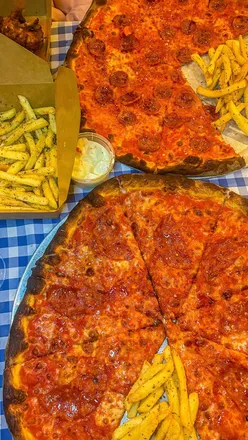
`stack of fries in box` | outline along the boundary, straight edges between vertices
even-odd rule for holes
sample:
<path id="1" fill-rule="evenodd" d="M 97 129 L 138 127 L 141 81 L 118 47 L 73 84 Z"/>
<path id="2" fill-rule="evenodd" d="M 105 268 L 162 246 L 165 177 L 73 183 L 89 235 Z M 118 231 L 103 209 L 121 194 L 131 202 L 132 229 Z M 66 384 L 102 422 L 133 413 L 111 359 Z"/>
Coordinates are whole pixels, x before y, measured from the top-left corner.
<path id="1" fill-rule="evenodd" d="M 237 40 L 227 40 L 225 44 L 220 45 L 217 49 L 210 48 L 208 52 L 209 58 L 209 65 L 197 54 L 193 54 L 192 58 L 199 66 L 203 72 L 205 77 L 207 88 L 199 86 L 196 91 L 203 96 L 217 99 L 216 106 L 216 113 L 220 113 L 220 117 L 212 124 L 222 132 L 228 122 L 233 119 L 241 130 L 248 136 L 248 50 L 241 35 Z M 244 110 L 246 117 L 240 113 Z"/>
<path id="2" fill-rule="evenodd" d="M 198 394 L 194 392 L 188 395 L 185 371 L 181 359 L 175 350 L 171 351 L 168 345 L 162 353 L 156 354 L 152 364 L 145 362 L 140 375 L 130 391 L 125 401 L 125 406 L 129 420 L 125 423 L 116 429 L 113 435 L 113 440 L 148 440 L 152 438 L 155 440 L 197 440 L 197 435 L 194 426 L 199 404 Z M 166 393 L 168 399 L 168 403 L 159 399 Z"/>
<path id="3" fill-rule="evenodd" d="M 52 107 L 46 107 L 33 109 L 27 99 L 23 96 L 18 96 L 22 109 L 19 113 L 13 108 L 7 111 L 0 113 L 0 211 L 48 211 L 57 209 L 59 193 L 57 182 L 57 157 L 55 109 Z"/>

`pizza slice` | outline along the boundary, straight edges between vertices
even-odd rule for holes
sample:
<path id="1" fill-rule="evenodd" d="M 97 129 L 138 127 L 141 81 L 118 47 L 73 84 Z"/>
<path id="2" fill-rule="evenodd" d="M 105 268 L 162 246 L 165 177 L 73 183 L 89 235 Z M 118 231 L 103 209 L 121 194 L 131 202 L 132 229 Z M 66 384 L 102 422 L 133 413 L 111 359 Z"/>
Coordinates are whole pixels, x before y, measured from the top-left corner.
<path id="1" fill-rule="evenodd" d="M 82 344 L 85 340 L 96 339 L 116 334 L 129 330 L 135 330 L 158 325 L 162 320 L 157 300 L 142 257 L 128 221 L 124 215 L 117 195 L 121 195 L 118 182 L 114 179 L 95 190 L 93 194 L 81 202 L 71 216 L 66 226 L 59 231 L 53 242 L 35 268 L 29 281 L 26 294 L 13 323 L 10 340 L 7 352 L 7 362 L 11 364 L 58 351 L 63 352 L 74 344 Z M 115 190 L 116 196 L 112 197 Z"/>
<path id="2" fill-rule="evenodd" d="M 25 438 L 54 439 L 62 440 L 69 438 L 82 439 L 110 439 L 124 412 L 123 402 L 126 395 L 137 378 L 139 374 L 144 361 L 152 359 L 162 343 L 165 335 L 163 325 L 159 327 L 124 333 L 89 343 L 87 347 L 76 345 L 62 354 L 58 353 L 27 361 L 23 364 L 17 364 L 5 369 L 4 393 L 5 397 L 5 414 L 12 433 L 21 440 Z"/>
<path id="3" fill-rule="evenodd" d="M 124 192 L 127 192 L 123 207 L 132 226 L 134 234 L 144 259 L 158 297 L 161 309 L 166 318 L 175 317 L 180 314 L 182 305 L 187 297 L 200 263 L 205 244 L 214 230 L 218 216 L 225 198 L 225 190 L 213 186 L 187 180 L 182 177 L 146 177 L 135 175 L 118 177 Z"/>
<path id="4" fill-rule="evenodd" d="M 237 296 L 237 302 L 241 293 L 243 296 L 248 286 L 248 205 L 245 199 L 234 193 L 230 193 L 229 197 L 226 201 L 218 220 L 216 229 L 209 241 L 204 252 L 196 279 L 189 294 L 188 300 L 183 307 L 183 312 L 194 310 L 219 301 L 223 302 L 228 301 L 233 297 Z"/>
<path id="5" fill-rule="evenodd" d="M 170 323 L 167 327 L 167 332 L 171 348 L 177 351 L 183 361 L 187 377 L 188 393 L 195 391 L 199 394 L 199 408 L 196 420 L 196 425 L 198 433 L 204 440 L 217 440 L 228 439 L 243 440 L 247 439 L 247 390 L 248 369 L 247 357 L 243 354 L 228 350 L 223 347 L 209 341 L 191 332 L 182 332 L 177 325 Z"/>
<path id="6" fill-rule="evenodd" d="M 181 329 L 185 331 L 192 331 L 205 338 L 231 349 L 243 352 L 243 353 L 247 354 L 248 331 L 248 321 L 247 317 L 248 309 L 248 290 L 244 290 L 238 295 L 231 296 L 227 291 L 221 300 L 213 301 L 209 301 L 209 303 L 198 309 L 189 310 L 187 313 L 178 318 L 178 323 Z"/>

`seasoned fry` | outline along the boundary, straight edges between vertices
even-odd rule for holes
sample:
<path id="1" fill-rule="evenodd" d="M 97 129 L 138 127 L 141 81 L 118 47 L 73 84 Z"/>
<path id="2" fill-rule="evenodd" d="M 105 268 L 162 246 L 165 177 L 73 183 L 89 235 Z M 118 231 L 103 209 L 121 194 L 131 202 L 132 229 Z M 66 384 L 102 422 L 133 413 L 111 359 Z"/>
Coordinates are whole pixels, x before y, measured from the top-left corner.
<path id="1" fill-rule="evenodd" d="M 161 423 L 156 431 L 154 438 L 154 440 L 164 440 L 165 437 L 168 431 L 172 421 L 172 417 L 170 416 L 166 418 L 161 422 Z"/>
<path id="2" fill-rule="evenodd" d="M 176 385 L 175 384 L 173 377 L 171 376 L 167 381 L 165 384 L 165 389 L 168 399 L 170 407 L 171 407 L 173 416 L 177 419 L 175 420 L 180 420 L 180 412 L 179 397 Z"/>
<path id="3" fill-rule="evenodd" d="M 112 437 L 113 440 L 118 440 L 122 438 L 127 434 L 135 427 L 138 425 L 144 420 L 145 416 L 146 415 L 141 415 L 139 416 L 134 418 L 128 421 L 124 424 L 118 427 L 115 431 Z"/>
<path id="4" fill-rule="evenodd" d="M 248 119 L 244 117 L 244 116 L 240 114 L 238 107 L 237 108 L 233 102 L 234 101 L 230 101 L 228 105 L 229 111 L 232 117 L 240 129 L 248 136 Z"/>
<path id="5" fill-rule="evenodd" d="M 49 119 L 50 127 L 53 133 L 56 135 L 57 130 L 56 129 L 56 124 L 55 115 L 51 113 L 49 113 Z"/>
<path id="6" fill-rule="evenodd" d="M 135 383 L 134 384 L 130 391 L 125 400 L 125 408 L 128 412 L 133 404 L 129 402 L 129 396 L 130 392 L 137 390 L 138 388 L 143 382 L 144 373 L 147 371 L 150 366 L 150 363 L 147 361 L 145 361 L 142 367 L 142 369 L 139 377 Z"/>
<path id="7" fill-rule="evenodd" d="M 194 392 L 190 394 L 189 395 L 189 404 L 191 419 L 193 426 L 195 423 L 195 422 L 199 406 L 199 398 L 198 393 Z"/>
<path id="8" fill-rule="evenodd" d="M 43 118 L 42 118 L 35 120 L 31 120 L 25 123 L 23 127 L 24 128 L 24 132 L 30 132 L 35 131 L 44 127 L 48 126 L 48 122 Z"/>
<path id="9" fill-rule="evenodd" d="M 11 150 L 6 149 L 6 151 L 4 148 L 0 148 L 0 157 L 8 159 L 25 161 L 29 159 L 29 157 L 30 157 L 28 153 Z"/>
<path id="10" fill-rule="evenodd" d="M 193 427 L 193 425 L 191 419 L 189 405 L 187 387 L 186 377 L 184 368 L 181 360 L 179 356 L 175 350 L 173 350 L 172 354 L 175 366 L 175 370 L 176 370 L 179 381 L 179 386 L 180 394 L 179 398 L 180 408 L 180 417 L 182 425 L 189 430 L 192 431 Z"/>
<path id="11" fill-rule="evenodd" d="M 127 417 L 130 419 L 136 417 L 138 409 L 140 402 L 136 402 L 132 404 L 127 414 Z"/>
<path id="12" fill-rule="evenodd" d="M 237 90 L 239 90 L 246 87 L 247 85 L 247 79 L 246 81 L 245 79 L 241 81 L 223 89 L 215 90 L 209 90 L 201 86 L 200 85 L 197 89 L 197 93 L 201 94 L 203 96 L 215 98 L 222 97 L 231 93 Z"/>
<path id="13" fill-rule="evenodd" d="M 37 179 L 34 175 L 31 179 L 31 177 L 25 177 L 21 178 L 21 177 L 13 175 L 3 171 L 0 171 L 0 179 L 15 183 L 22 185 L 27 185 L 33 187 L 39 187 L 41 184 L 41 179 Z"/>
<path id="14" fill-rule="evenodd" d="M 54 177 L 49 177 L 48 179 L 49 185 L 53 194 L 54 197 L 57 202 L 59 199 L 59 189 L 56 182 Z"/>
<path id="15" fill-rule="evenodd" d="M 248 57 L 246 51 L 245 45 L 242 35 L 239 35 L 239 42 L 240 50 L 241 54 L 246 61 L 248 61 Z"/>
<path id="16" fill-rule="evenodd" d="M 54 138 L 55 136 L 53 132 L 49 126 L 46 136 L 45 145 L 49 148 L 51 148 L 54 144 Z"/>
<path id="17" fill-rule="evenodd" d="M 244 91 L 244 103 L 246 104 L 248 104 L 248 87 L 247 85 Z M 246 115 L 247 119 L 248 117 L 248 106 L 246 105 L 245 109 Z M 243 110 L 238 109 L 241 111 Z"/>
<path id="18" fill-rule="evenodd" d="M 240 50 L 240 46 L 238 41 L 233 41 L 233 46 L 232 44 L 233 51 L 235 55 L 236 60 L 241 66 L 245 64 L 246 60 L 241 54 Z"/>
<path id="19" fill-rule="evenodd" d="M 21 95 L 18 95 L 18 98 L 20 103 L 28 118 L 29 119 L 36 119 L 36 116 L 33 109 L 32 108 L 28 100 L 28 99 Z"/>
<path id="20" fill-rule="evenodd" d="M 163 368 L 160 372 L 150 379 L 148 380 L 139 387 L 136 391 L 132 392 L 130 392 L 129 399 L 130 402 L 135 402 L 143 399 L 148 396 L 151 392 L 162 386 L 167 380 L 170 377 L 174 370 L 174 367 L 172 359 L 170 359 L 165 366 L 162 364 Z"/>
<path id="21" fill-rule="evenodd" d="M 150 409 L 154 407 L 154 406 L 158 401 L 164 393 L 164 389 L 162 386 L 150 394 L 143 400 L 142 401 L 138 407 L 138 411 L 141 413 L 144 413 L 150 411 Z"/>
<path id="22" fill-rule="evenodd" d="M 22 207 L 27 207 L 29 206 L 25 203 L 21 201 L 15 199 L 8 196 L 0 195 L 0 203 L 1 205 L 5 205 L 15 207 L 17 206 Z"/>
<path id="23" fill-rule="evenodd" d="M 213 48 L 209 48 L 208 53 L 210 60 L 212 59 L 215 53 L 215 49 Z"/>
<path id="24" fill-rule="evenodd" d="M 32 133 L 25 133 L 24 136 L 28 144 L 29 149 L 31 156 L 35 150 L 35 142 L 32 135 L 30 134 Z"/>
<path id="25" fill-rule="evenodd" d="M 8 120 L 13 118 L 14 116 L 15 118 L 16 113 L 16 109 L 14 108 L 11 109 L 0 113 L 0 122 Z"/>
<path id="26" fill-rule="evenodd" d="M 172 419 L 172 420 L 166 435 L 165 438 L 165 440 L 177 440 L 180 434 L 181 430 L 179 423 L 173 418 Z"/>
<path id="27" fill-rule="evenodd" d="M 211 60 L 207 70 L 208 70 L 208 72 L 212 75 L 214 72 L 215 68 L 215 64 L 221 54 L 224 45 L 220 45 L 216 50 Z"/>
<path id="28" fill-rule="evenodd" d="M 35 171 L 37 169 L 43 168 L 45 165 L 45 157 L 43 153 L 41 153 L 36 162 L 34 166 Z"/>
<path id="29" fill-rule="evenodd" d="M 22 200 L 20 201 L 37 204 L 44 206 L 48 205 L 48 200 L 44 197 L 39 197 L 35 195 L 31 192 L 20 191 L 18 190 L 11 191 L 10 189 L 5 188 L 1 190 L 2 194 L 7 196 L 12 197 L 17 200 Z"/>
<path id="30" fill-rule="evenodd" d="M 49 185 L 47 181 L 44 181 L 42 184 L 42 188 L 44 195 L 46 198 L 50 207 L 54 209 L 57 209 L 57 203 L 54 197 Z"/>
<path id="31" fill-rule="evenodd" d="M 32 153 L 25 167 L 26 170 L 29 170 L 34 167 L 35 164 L 45 145 L 45 135 L 43 134 L 38 141 L 35 147 L 35 151 Z"/>
<path id="32" fill-rule="evenodd" d="M 55 114 L 55 108 L 53 107 L 43 107 L 39 108 L 36 108 L 34 109 L 34 113 L 39 116 L 41 116 L 49 114 Z"/>
<path id="33" fill-rule="evenodd" d="M 226 54 L 223 54 L 222 57 L 224 69 L 225 81 L 227 84 L 232 74 L 232 72 L 230 60 Z"/>
<path id="34" fill-rule="evenodd" d="M 21 171 L 25 166 L 26 165 L 26 161 L 16 161 L 12 164 L 11 164 L 7 171 L 7 173 L 14 175 Z"/>
<path id="35" fill-rule="evenodd" d="M 213 126 L 217 128 L 222 126 L 222 125 L 227 123 L 228 122 L 232 119 L 232 116 L 230 112 L 229 112 L 217 120 L 212 123 Z M 242 103 L 237 106 L 239 112 L 240 112 L 245 108 L 247 108 L 248 104 L 248 102 L 246 103 Z"/>
<path id="36" fill-rule="evenodd" d="M 22 111 L 18 113 L 17 113 L 14 119 L 7 125 L 1 128 L 0 126 L 0 136 L 7 134 L 14 130 L 24 121 L 25 117 L 25 113 L 26 112 Z"/>
<path id="37" fill-rule="evenodd" d="M 161 364 L 163 361 L 164 357 L 163 353 L 158 353 L 154 356 L 152 364 L 154 365 Z"/>

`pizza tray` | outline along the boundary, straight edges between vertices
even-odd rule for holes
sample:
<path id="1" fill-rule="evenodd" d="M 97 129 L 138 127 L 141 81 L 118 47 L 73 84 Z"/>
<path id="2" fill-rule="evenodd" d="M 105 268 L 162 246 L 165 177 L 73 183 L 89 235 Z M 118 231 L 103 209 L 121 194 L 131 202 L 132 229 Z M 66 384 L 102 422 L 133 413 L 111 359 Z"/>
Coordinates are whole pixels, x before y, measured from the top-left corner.
<path id="1" fill-rule="evenodd" d="M 20 303 L 24 296 L 26 290 L 27 282 L 37 261 L 42 257 L 46 249 L 52 240 L 58 230 L 63 224 L 66 220 L 68 216 L 65 216 L 48 234 L 40 244 L 34 253 L 25 270 L 21 278 L 15 297 L 12 310 L 11 319 L 11 323 L 12 323 L 16 312 L 20 304 Z"/>

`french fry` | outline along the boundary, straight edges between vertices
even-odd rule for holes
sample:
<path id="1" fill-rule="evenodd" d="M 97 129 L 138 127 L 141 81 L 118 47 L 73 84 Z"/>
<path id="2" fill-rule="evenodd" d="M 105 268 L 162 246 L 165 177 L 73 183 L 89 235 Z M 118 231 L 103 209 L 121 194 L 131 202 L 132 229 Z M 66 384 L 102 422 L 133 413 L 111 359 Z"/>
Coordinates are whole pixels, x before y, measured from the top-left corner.
<path id="1" fill-rule="evenodd" d="M 7 171 L 7 173 L 14 175 L 21 171 L 25 166 L 26 165 L 26 161 L 15 161 L 14 163 L 10 165 Z"/>
<path id="2" fill-rule="evenodd" d="M 9 136 L 3 140 L 3 144 L 7 146 L 9 146 L 13 144 L 18 140 L 19 140 L 24 133 L 23 123 L 21 126 L 16 129 L 12 132 L 11 132 Z"/>
<path id="3" fill-rule="evenodd" d="M 145 413 L 149 411 L 150 411 L 150 409 L 154 407 L 154 406 L 159 400 L 164 393 L 164 389 L 162 386 L 158 388 L 150 394 L 143 400 L 142 401 L 138 407 L 138 412 L 141 413 Z"/>
<path id="4" fill-rule="evenodd" d="M 220 78 L 221 73 L 221 69 L 219 68 L 217 68 L 214 73 L 211 84 L 210 83 L 209 89 L 212 90 L 215 88 Z"/>
<path id="5" fill-rule="evenodd" d="M 198 65 L 204 74 L 208 73 L 207 72 L 207 66 L 205 62 L 201 56 L 199 54 L 195 53 L 191 55 L 191 59 Z"/>
<path id="6" fill-rule="evenodd" d="M 230 111 L 223 116 L 212 123 L 213 126 L 217 128 L 221 127 L 224 124 L 228 123 L 232 118 Z M 240 112 L 248 106 L 248 102 L 246 103 L 242 103 L 237 106 L 239 112 Z"/>
<path id="7" fill-rule="evenodd" d="M 9 197 L 1 195 L 0 196 L 0 203 L 1 205 L 5 205 L 14 207 L 19 206 L 24 207 L 28 206 L 27 204 L 21 201 L 17 200 L 14 198 Z"/>
<path id="8" fill-rule="evenodd" d="M 26 170 L 29 170 L 34 167 L 35 164 L 45 145 L 45 135 L 43 134 L 38 141 L 35 147 L 35 151 L 32 153 L 25 167 Z"/>
<path id="9" fill-rule="evenodd" d="M 25 133 L 24 136 L 27 142 L 29 149 L 31 156 L 35 150 L 35 142 L 31 133 Z"/>
<path id="10" fill-rule="evenodd" d="M 34 113 L 39 116 L 41 116 L 46 115 L 52 113 L 50 114 L 55 114 L 55 108 L 53 107 L 43 107 L 39 108 L 35 108 L 34 110 Z"/>
<path id="11" fill-rule="evenodd" d="M 22 211 L 28 212 L 32 212 L 37 210 L 37 208 L 31 207 L 27 205 L 25 208 L 22 206 L 18 206 L 12 207 L 14 206 L 1 205 L 0 203 L 0 211 L 5 212 L 13 211 L 13 210 L 17 212 L 24 212 Z"/>
<path id="12" fill-rule="evenodd" d="M 169 429 L 170 425 L 172 421 L 172 417 L 170 416 L 166 418 L 165 418 L 158 427 L 155 434 L 154 439 L 155 440 L 164 440 L 165 437 Z"/>
<path id="13" fill-rule="evenodd" d="M 18 98 L 20 103 L 28 118 L 29 119 L 36 119 L 36 116 L 33 109 L 32 108 L 27 98 L 21 95 L 18 95 Z"/>
<path id="14" fill-rule="evenodd" d="M 54 197 L 49 185 L 47 181 L 44 181 L 42 184 L 42 188 L 44 195 L 47 200 L 50 207 L 54 209 L 57 209 L 57 203 Z"/>
<path id="15" fill-rule="evenodd" d="M 244 40 L 243 41 L 242 35 L 239 35 L 239 41 L 240 51 L 243 58 L 247 61 L 248 61 L 248 57 L 246 51 Z"/>
<path id="16" fill-rule="evenodd" d="M 232 117 L 240 129 L 248 136 L 248 119 L 244 117 L 244 116 L 240 114 L 239 110 L 231 100 L 228 105 L 229 111 Z"/>
<path id="17" fill-rule="evenodd" d="M 210 49 L 209 47 L 208 53 L 210 60 L 212 59 L 215 53 L 215 49 L 211 47 Z"/>
<path id="18" fill-rule="evenodd" d="M 199 406 L 199 397 L 197 392 L 192 392 L 194 393 L 189 394 L 189 405 L 191 417 L 192 424 L 194 425 L 195 423 L 196 418 Z"/>
<path id="19" fill-rule="evenodd" d="M 27 175 L 31 176 L 35 174 L 35 175 L 40 176 L 53 176 L 55 171 L 53 167 L 40 167 L 42 168 L 33 169 L 25 171 L 22 172 L 21 175 Z"/>
<path id="20" fill-rule="evenodd" d="M 7 125 L 2 128 L 0 126 L 0 136 L 6 135 L 7 134 L 14 130 L 24 121 L 25 117 L 25 113 L 26 112 L 22 111 L 18 113 L 17 113 L 14 119 Z"/>
<path id="21" fill-rule="evenodd" d="M 26 145 L 23 143 L 19 143 L 21 144 L 17 144 L 8 146 L 1 147 L 0 149 L 2 148 L 6 151 L 18 151 L 25 152 L 26 150 Z"/>
<path id="22" fill-rule="evenodd" d="M 51 148 L 54 144 L 54 140 L 55 136 L 53 132 L 50 127 L 49 127 L 47 131 L 46 137 L 45 144 L 48 148 Z"/>
<path id="23" fill-rule="evenodd" d="M 174 367 L 172 359 L 171 359 L 164 365 L 162 364 L 163 369 L 150 379 L 148 380 L 139 387 L 136 391 L 132 392 L 130 392 L 129 397 L 129 401 L 132 402 L 136 402 L 143 399 L 148 396 L 151 392 L 162 386 L 168 379 L 174 371 Z"/>
<path id="24" fill-rule="evenodd" d="M 224 100 L 223 98 L 219 98 L 218 100 L 217 98 L 217 103 L 215 111 L 215 113 L 219 113 L 219 112 L 223 106 L 224 104 Z"/>
<path id="25" fill-rule="evenodd" d="M 246 78 L 246 77 L 248 73 L 248 62 L 247 62 L 241 67 L 240 72 L 236 77 L 236 81 L 240 81 Z"/>
<path id="26" fill-rule="evenodd" d="M 247 80 L 245 79 L 229 86 L 224 89 L 214 90 L 209 90 L 201 86 L 200 85 L 197 89 L 197 93 L 201 94 L 203 96 L 211 98 L 217 98 L 222 97 L 231 93 L 237 90 L 239 90 L 246 87 L 247 85 Z"/>
<path id="27" fill-rule="evenodd" d="M 127 413 L 127 417 L 130 419 L 136 417 L 138 409 L 140 402 L 136 402 L 132 404 L 128 412 Z"/>
<path id="28" fill-rule="evenodd" d="M 165 385 L 165 389 L 168 399 L 169 404 L 172 410 L 172 413 L 174 417 L 175 417 L 177 421 L 180 421 L 180 412 L 179 397 L 177 388 L 174 381 L 173 377 L 172 376 L 166 381 Z"/>
<path id="29" fill-rule="evenodd" d="M 117 428 L 114 432 L 112 436 L 112 439 L 115 440 L 120 440 L 134 428 L 137 426 L 144 420 L 145 416 L 146 415 L 141 415 L 139 416 L 134 418 L 128 421 L 122 425 Z"/>
<path id="30" fill-rule="evenodd" d="M 50 127 L 53 133 L 56 135 L 57 130 L 56 129 L 56 124 L 55 115 L 51 113 L 49 113 L 49 121 Z"/>
<path id="31" fill-rule="evenodd" d="M 225 82 L 228 83 L 232 74 L 231 64 L 230 61 L 229 57 L 225 54 L 222 55 L 223 64 L 224 68 Z"/>
<path id="32" fill-rule="evenodd" d="M 137 380 L 134 384 L 130 391 L 125 400 L 125 408 L 128 412 L 129 411 L 132 405 L 132 403 L 130 403 L 128 399 L 129 399 L 129 395 L 131 391 L 133 391 L 137 390 L 139 386 L 143 383 L 144 379 L 144 374 L 149 368 L 151 366 L 149 362 L 147 361 L 145 361 L 142 367 L 142 369 L 140 375 Z"/>
<path id="33" fill-rule="evenodd" d="M 159 415 L 160 407 L 161 406 L 157 405 L 153 409 L 142 421 L 142 422 L 135 427 L 131 430 L 130 429 L 129 433 L 122 437 L 122 440 L 140 440 L 142 437 L 142 440 L 150 440 L 151 435 L 152 436 L 156 429 L 159 423 Z"/>
<path id="34" fill-rule="evenodd" d="M 34 166 L 34 170 L 35 170 L 45 167 L 45 157 L 43 153 L 41 153 L 36 162 Z"/>
<path id="35" fill-rule="evenodd" d="M 6 188 L 1 190 L 3 195 L 5 195 L 24 202 L 36 204 L 43 206 L 49 205 L 48 204 L 48 200 L 44 197 L 37 196 L 35 195 L 31 192 L 25 192 L 16 190 L 12 191 L 10 189 L 6 189 Z"/>
<path id="36" fill-rule="evenodd" d="M 179 356 L 175 350 L 173 350 L 172 353 L 173 358 L 176 372 L 179 380 L 179 386 L 180 394 L 179 398 L 180 408 L 180 417 L 182 425 L 190 431 L 192 431 L 193 427 L 191 419 L 189 405 L 187 387 L 186 377 L 184 367 L 182 362 Z"/>
<path id="37" fill-rule="evenodd" d="M 212 75 L 214 72 L 215 68 L 215 64 L 221 54 L 224 45 L 220 45 L 216 50 L 211 60 L 207 70 L 208 70 L 208 72 Z"/>
<path id="38" fill-rule="evenodd" d="M 42 191 L 40 187 L 38 188 L 33 188 L 33 190 L 34 194 L 38 196 L 42 196 L 42 194 L 43 196 Z"/>
<path id="39" fill-rule="evenodd" d="M 16 151 L 11 150 L 13 151 L 5 150 L 4 148 L 0 148 L 0 157 L 9 159 L 23 161 L 27 161 L 29 158 L 30 157 L 28 153 Z"/>
<path id="40" fill-rule="evenodd" d="M 240 66 L 241 64 L 241 66 L 245 64 L 246 60 L 241 54 L 240 50 L 240 46 L 238 41 L 233 41 L 233 45 L 232 46 L 233 50 L 236 60 L 237 61 Z"/>
<path id="41" fill-rule="evenodd" d="M 24 177 L 22 178 L 18 176 L 13 175 L 3 171 L 0 171 L 0 179 L 7 180 L 5 181 L 16 183 L 22 185 L 27 185 L 33 187 L 39 187 L 41 184 L 41 179 L 38 179 L 33 176 L 32 178 L 30 177 Z"/>
<path id="42" fill-rule="evenodd" d="M 181 429 L 179 424 L 173 417 L 172 420 L 170 424 L 169 428 L 165 437 L 165 440 L 177 440 L 180 434 Z"/>
<path id="43" fill-rule="evenodd" d="M 171 346 L 167 345 L 164 350 L 163 353 L 164 359 L 167 363 L 171 358 L 171 352 L 170 347 Z"/>
<path id="44" fill-rule="evenodd" d="M 57 202 L 59 199 L 59 189 L 57 184 L 54 178 L 55 177 L 49 177 L 48 179 L 49 185 L 53 194 L 54 197 Z"/>
<path id="45" fill-rule="evenodd" d="M 38 118 L 40 119 L 32 120 L 31 120 L 25 123 L 23 127 L 24 128 L 24 132 L 30 132 L 35 131 L 44 127 L 48 126 L 48 122 L 43 118 Z"/>
<path id="46" fill-rule="evenodd" d="M 8 120 L 13 118 L 14 116 L 15 118 L 16 113 L 16 109 L 14 108 L 11 109 L 0 113 L 0 122 Z"/>
<path id="47" fill-rule="evenodd" d="M 244 91 L 244 103 L 247 104 L 248 104 L 248 87 L 247 85 Z M 247 105 L 245 109 L 246 115 L 247 119 L 248 117 L 248 107 Z M 240 111 L 242 111 L 241 109 Z"/>

